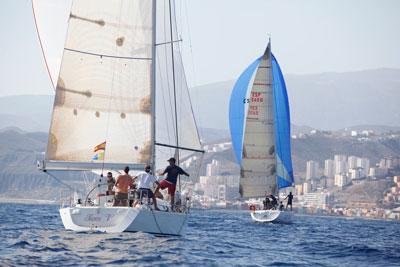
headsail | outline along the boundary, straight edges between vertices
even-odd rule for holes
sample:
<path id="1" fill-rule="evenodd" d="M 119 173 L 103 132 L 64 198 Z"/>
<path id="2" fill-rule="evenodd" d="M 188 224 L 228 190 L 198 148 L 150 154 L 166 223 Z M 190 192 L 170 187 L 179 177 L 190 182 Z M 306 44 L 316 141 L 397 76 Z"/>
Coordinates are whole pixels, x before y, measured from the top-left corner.
<path id="1" fill-rule="evenodd" d="M 150 152 L 151 124 L 151 98 L 152 30 L 152 1 L 144 0 L 131 1 L 127 0 L 110 1 L 106 0 L 89 0 L 85 1 L 74 1 L 71 10 L 67 35 L 57 87 L 46 155 L 46 159 L 51 161 L 74 162 L 97 162 L 93 157 L 93 147 L 103 142 L 107 143 L 102 162 L 109 163 L 149 163 L 151 156 Z"/>
<path id="2" fill-rule="evenodd" d="M 156 141 L 156 155 L 157 169 L 165 167 L 167 159 L 173 156 L 177 157 L 179 152 L 179 159 L 184 160 L 197 152 L 195 151 L 202 149 L 195 119 L 193 114 L 192 107 L 180 51 L 180 36 L 179 38 L 176 22 L 176 12 L 171 0 L 157 0 L 156 51 Z"/>
<path id="3" fill-rule="evenodd" d="M 230 126 L 233 148 L 237 159 L 241 167 L 240 192 L 243 197 L 260 197 L 276 193 L 277 189 L 293 185 L 293 175 L 290 150 L 290 123 L 288 102 L 285 83 L 277 61 L 271 52 L 269 44 L 263 56 L 259 58 L 244 71 L 236 83 L 231 96 L 230 105 Z"/>

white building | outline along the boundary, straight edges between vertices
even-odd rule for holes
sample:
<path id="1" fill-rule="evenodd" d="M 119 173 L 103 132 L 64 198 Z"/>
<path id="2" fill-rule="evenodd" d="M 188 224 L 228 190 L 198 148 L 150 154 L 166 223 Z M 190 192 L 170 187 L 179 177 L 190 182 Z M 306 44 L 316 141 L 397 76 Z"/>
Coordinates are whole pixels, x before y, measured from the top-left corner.
<path id="1" fill-rule="evenodd" d="M 216 160 L 211 160 L 213 161 L 209 164 L 207 164 L 206 171 L 206 175 L 209 176 L 216 176 L 220 174 L 220 169 L 221 165 L 220 162 Z"/>
<path id="2" fill-rule="evenodd" d="M 348 163 L 347 167 L 349 168 L 347 169 L 353 169 L 357 167 L 357 163 L 358 157 L 354 156 L 349 156 L 348 159 L 347 163 Z"/>
<path id="3" fill-rule="evenodd" d="M 366 177 L 364 176 L 363 175 L 363 169 L 361 168 L 351 168 L 353 169 L 349 169 L 349 173 L 348 178 L 352 180 L 353 179 L 358 179 L 362 177 Z"/>
<path id="4" fill-rule="evenodd" d="M 226 185 L 218 185 L 218 200 L 223 201 L 227 200 L 226 199 Z"/>
<path id="5" fill-rule="evenodd" d="M 362 177 L 364 177 L 368 176 L 369 169 L 370 167 L 370 163 L 369 159 L 365 158 L 358 158 L 357 161 L 357 166 L 358 168 L 362 168 Z"/>
<path id="6" fill-rule="evenodd" d="M 303 206 L 308 207 L 314 208 L 318 208 L 325 209 L 327 204 L 328 204 L 328 194 L 324 193 L 308 193 L 303 195 Z"/>
<path id="7" fill-rule="evenodd" d="M 306 181 L 303 185 L 303 193 L 305 194 L 310 193 L 312 192 L 311 183 L 310 181 Z"/>
<path id="8" fill-rule="evenodd" d="M 343 155 L 336 155 L 334 156 L 335 168 L 335 175 L 338 174 L 342 174 L 347 173 L 348 169 L 347 164 L 347 156 Z"/>
<path id="9" fill-rule="evenodd" d="M 329 177 L 327 178 L 331 178 L 334 177 L 335 171 L 335 165 L 333 160 L 331 159 L 327 159 L 326 161 L 325 159 L 324 170 L 324 176 Z"/>
<path id="10" fill-rule="evenodd" d="M 308 179 L 317 178 L 318 176 L 318 172 L 319 166 L 318 162 L 314 161 L 310 160 L 312 161 L 307 161 L 306 177 L 307 181 Z"/>
<path id="11" fill-rule="evenodd" d="M 372 177 L 383 177 L 387 175 L 388 173 L 388 169 L 386 168 L 381 168 L 377 167 L 379 168 L 372 167 L 374 168 L 370 168 L 369 172 L 369 176 Z"/>
<path id="12" fill-rule="evenodd" d="M 336 174 L 335 177 L 335 185 L 339 187 L 343 187 L 347 185 L 349 181 L 348 182 L 348 178 L 346 174 Z"/>

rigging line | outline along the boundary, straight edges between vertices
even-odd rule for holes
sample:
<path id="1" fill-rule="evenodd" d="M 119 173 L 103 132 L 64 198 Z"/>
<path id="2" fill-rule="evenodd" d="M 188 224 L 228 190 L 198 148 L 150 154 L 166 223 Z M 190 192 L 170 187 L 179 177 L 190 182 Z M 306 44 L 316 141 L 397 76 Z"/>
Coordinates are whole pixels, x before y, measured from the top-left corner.
<path id="1" fill-rule="evenodd" d="M 174 102 L 175 118 L 176 138 L 176 146 L 179 147 L 178 125 L 177 110 L 176 93 L 175 74 L 174 54 L 174 43 L 171 43 L 172 64 L 172 74 L 173 82 Z M 173 32 L 172 21 L 172 17 L 171 0 L 169 0 L 169 12 L 170 32 L 170 40 L 173 40 Z M 179 166 L 179 149 L 178 149 L 176 154 L 177 158 L 176 160 Z M 181 189 L 181 183 L 180 176 L 178 176 L 179 184 L 179 192 Z"/>
<path id="2" fill-rule="evenodd" d="M 38 38 L 41 50 L 44 62 L 49 76 L 52 86 L 53 90 L 56 90 L 56 86 L 55 85 L 52 77 L 50 71 L 47 60 L 45 54 L 43 45 L 41 39 L 40 35 L 36 18 L 36 16 L 33 1 L 35 0 L 31 0 L 32 9 L 33 13 L 33 17 L 36 31 Z"/>
<path id="3" fill-rule="evenodd" d="M 91 52 L 79 50 L 69 48 L 65 48 L 63 49 L 67 51 L 74 52 L 89 55 L 102 57 L 109 58 L 123 59 L 136 60 L 147 60 L 151 61 L 152 59 L 153 58 L 141 57 L 134 57 L 122 56 L 110 55 L 102 54 Z"/>
<path id="4" fill-rule="evenodd" d="M 194 121 L 197 137 L 198 140 L 201 147 L 200 135 L 196 119 L 194 115 L 192 102 L 191 99 L 188 85 L 185 73 L 183 71 L 184 84 L 185 82 L 186 87 L 187 88 L 185 88 L 188 95 L 190 111 L 191 111 L 192 117 Z M 192 50 L 191 45 L 191 40 L 189 27 L 188 18 L 188 14 L 187 12 L 186 18 L 187 20 L 189 37 L 190 49 L 192 60 L 193 72 L 194 70 L 194 63 Z M 180 60 L 180 62 L 183 69 L 183 60 L 181 55 Z M 187 11 L 187 5 L 185 0 L 185 5 Z M 175 17 L 175 22 L 176 20 L 176 12 L 174 13 Z"/>
<path id="5" fill-rule="evenodd" d="M 110 89 L 110 95 L 109 99 L 108 104 L 107 121 L 106 126 L 105 141 L 106 143 L 104 151 L 104 155 L 102 161 L 101 177 L 103 177 L 104 168 L 105 164 L 106 153 L 107 145 L 107 141 L 109 134 L 110 125 L 110 121 L 111 111 L 110 113 L 111 107 L 112 95 L 114 87 L 114 82 L 116 70 L 117 60 L 115 60 L 113 66 L 113 71 Z M 120 9 L 118 18 L 119 18 L 118 24 L 118 28 L 116 29 L 119 29 L 121 25 L 122 9 L 123 5 L 121 1 L 120 3 Z M 115 52 L 117 55 L 118 48 L 116 44 L 115 47 Z"/>
<path id="6" fill-rule="evenodd" d="M 176 93 L 176 89 L 175 70 L 175 65 L 174 46 L 172 41 L 171 46 L 171 55 L 172 63 L 171 61 L 172 66 L 172 70 L 173 90 L 174 104 L 175 124 L 176 144 L 177 147 L 179 147 L 178 125 L 177 108 Z M 172 11 L 171 0 L 169 0 L 169 14 L 170 34 L 170 40 L 173 40 Z M 177 162 L 179 165 L 179 152 Z"/>
<path id="7" fill-rule="evenodd" d="M 170 114 L 173 114 L 172 100 L 171 93 L 170 82 L 169 73 L 168 60 L 167 45 L 164 46 L 165 66 L 165 71 L 167 83 L 167 88 L 168 90 L 166 94 L 168 93 L 167 97 L 169 102 Z M 164 11 L 163 15 L 164 23 L 164 28 L 163 26 L 164 32 L 164 40 L 167 40 L 167 31 L 166 27 L 167 23 L 167 11 L 165 3 L 164 3 L 163 7 L 164 7 L 163 11 Z M 170 130 L 170 125 L 169 121 L 170 117 L 166 116 L 168 115 L 167 109 L 165 107 L 165 113 L 164 113 L 166 124 L 167 129 L 168 141 L 170 141 L 170 135 L 171 131 Z M 164 97 L 164 87 L 162 81 L 161 83 L 162 87 L 162 92 Z M 163 79 L 162 72 L 163 71 L 160 71 L 160 77 L 161 81 Z M 172 120 L 171 127 L 175 128 Z M 160 68 L 161 70 L 161 65 L 160 64 Z M 160 60 L 157 61 L 160 62 Z"/>
<path id="8" fill-rule="evenodd" d="M 68 188 L 72 191 L 76 191 L 81 193 L 85 193 L 84 192 L 67 184 L 63 182 L 58 178 L 54 175 L 48 172 L 49 171 L 44 171 L 45 173 L 54 179 L 61 184 Z"/>

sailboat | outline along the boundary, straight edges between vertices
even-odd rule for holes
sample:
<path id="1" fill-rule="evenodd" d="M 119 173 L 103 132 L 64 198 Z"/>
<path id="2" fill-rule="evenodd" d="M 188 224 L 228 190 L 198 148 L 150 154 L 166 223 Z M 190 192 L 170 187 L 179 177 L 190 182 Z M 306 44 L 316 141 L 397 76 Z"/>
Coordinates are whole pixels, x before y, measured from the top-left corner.
<path id="1" fill-rule="evenodd" d="M 67 33 L 56 90 L 47 148 L 44 161 L 40 163 L 40 169 L 53 177 L 61 177 L 63 172 L 76 173 L 88 171 L 101 174 L 98 183 L 82 200 L 73 202 L 60 208 L 59 212 L 65 228 L 72 231 L 133 232 L 139 231 L 164 235 L 180 235 L 184 233 L 189 212 L 189 204 L 181 206 L 180 212 L 173 212 L 167 201 L 159 200 L 158 204 L 164 211 L 153 210 L 152 206 L 146 203 L 131 207 L 111 206 L 107 195 L 99 189 L 106 180 L 101 176 L 109 171 L 119 174 L 128 165 L 132 173 L 144 170 L 145 165 L 149 164 L 154 174 L 166 166 L 168 158 L 175 157 L 178 163 L 184 163 L 189 172 L 199 168 L 203 153 L 188 91 L 181 55 L 175 16 L 175 8 L 171 0 L 73 0 L 69 16 Z M 183 183 L 179 178 L 178 191 L 182 192 Z M 90 194 L 97 191 L 93 202 L 89 198 Z"/>
<path id="2" fill-rule="evenodd" d="M 261 198 L 271 195 L 278 195 L 280 189 L 293 186 L 294 181 L 291 158 L 290 135 L 290 114 L 285 82 L 279 65 L 271 50 L 270 40 L 263 55 L 250 64 L 240 76 L 235 84 L 231 95 L 229 111 L 231 136 L 233 149 L 237 160 L 240 165 L 240 179 L 239 192 L 243 198 Z M 280 210 L 256 210 L 256 206 L 252 206 L 251 215 L 252 219 L 259 222 L 291 222 L 292 212 Z"/>

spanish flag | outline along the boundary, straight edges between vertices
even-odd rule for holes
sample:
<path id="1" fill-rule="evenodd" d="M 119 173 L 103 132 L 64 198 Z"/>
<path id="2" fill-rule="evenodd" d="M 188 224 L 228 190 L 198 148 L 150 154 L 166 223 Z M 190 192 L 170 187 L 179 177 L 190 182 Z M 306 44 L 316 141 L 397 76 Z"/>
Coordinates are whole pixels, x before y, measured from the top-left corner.
<path id="1" fill-rule="evenodd" d="M 104 142 L 94 147 L 94 152 L 96 152 L 100 150 L 105 150 L 106 146 L 106 141 L 104 141 Z"/>

